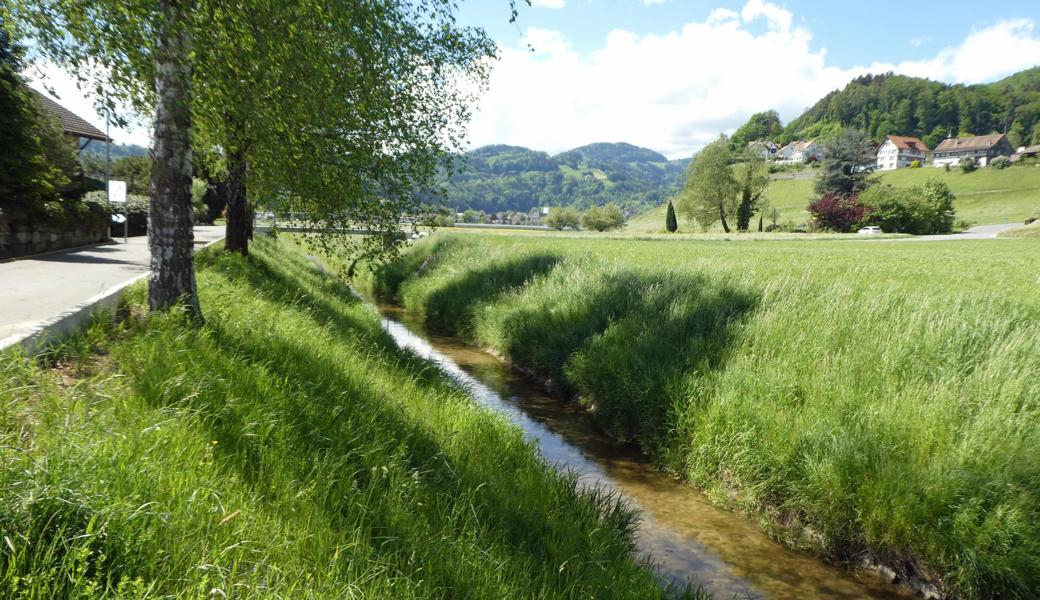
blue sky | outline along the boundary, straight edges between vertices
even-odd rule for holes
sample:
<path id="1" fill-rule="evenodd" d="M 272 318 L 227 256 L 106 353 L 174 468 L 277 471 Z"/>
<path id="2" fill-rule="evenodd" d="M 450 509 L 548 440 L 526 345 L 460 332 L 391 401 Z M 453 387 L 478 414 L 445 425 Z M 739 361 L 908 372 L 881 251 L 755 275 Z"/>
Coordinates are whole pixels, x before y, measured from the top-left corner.
<path id="1" fill-rule="evenodd" d="M 499 57 L 469 125 L 470 148 L 493 143 L 515 144 L 554 153 L 592 142 L 628 142 L 651 148 L 673 158 L 688 156 L 721 133 L 730 133 L 756 111 L 777 110 L 786 123 L 826 94 L 861 74 L 891 71 L 952 83 L 986 83 L 1040 63 L 1040 0 L 1010 0 L 988 3 L 949 0 L 939 2 L 756 0 L 532 0 L 533 7 L 520 2 L 518 22 L 509 24 L 509 0 L 462 0 L 459 23 L 485 28 L 499 46 Z M 91 104 L 57 68 L 43 64 L 42 75 L 70 109 L 103 127 Z M 148 126 L 112 131 L 116 141 L 149 144 Z"/>
<path id="2" fill-rule="evenodd" d="M 1006 19 L 1027 18 L 1040 22 L 1040 0 L 1010 0 L 988 3 L 975 1 L 911 2 L 836 0 L 800 0 L 775 3 L 793 14 L 795 24 L 807 27 L 813 34 L 813 47 L 826 48 L 829 59 L 837 66 L 846 68 L 877 62 L 894 62 L 932 57 L 944 47 L 959 44 L 973 31 Z M 508 0 L 471 0 L 463 3 L 459 16 L 462 23 L 484 27 L 498 43 L 517 46 L 525 29 L 535 27 L 562 31 L 578 50 L 589 51 L 601 45 L 609 31 L 620 28 L 641 35 L 667 33 L 688 22 L 703 21 L 716 8 L 727 8 L 739 13 L 746 1 L 711 1 L 671 0 L 648 5 L 642 0 L 565 0 L 563 8 L 555 9 L 522 5 L 516 24 L 508 24 Z M 759 33 L 765 30 L 765 24 L 759 23 L 748 29 Z"/>

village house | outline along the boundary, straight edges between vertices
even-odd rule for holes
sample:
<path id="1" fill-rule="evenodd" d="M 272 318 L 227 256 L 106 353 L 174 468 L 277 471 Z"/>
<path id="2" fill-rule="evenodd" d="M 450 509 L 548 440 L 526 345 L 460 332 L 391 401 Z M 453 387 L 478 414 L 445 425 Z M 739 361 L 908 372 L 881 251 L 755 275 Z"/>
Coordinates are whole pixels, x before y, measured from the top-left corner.
<path id="1" fill-rule="evenodd" d="M 769 159 L 774 158 L 780 146 L 768 140 L 759 140 L 757 141 L 749 142 L 747 145 L 747 149 L 749 153 L 760 155 L 763 158 Z"/>
<path id="2" fill-rule="evenodd" d="M 76 147 L 80 153 L 92 141 L 110 143 L 111 139 L 104 133 L 81 117 L 66 108 L 45 94 L 33 89 L 34 93 L 43 109 L 58 119 L 65 135 L 76 138 L 82 142 Z"/>
<path id="3" fill-rule="evenodd" d="M 792 142 L 777 150 L 776 157 L 780 162 L 795 163 L 800 163 L 815 160 L 820 160 L 822 157 L 822 148 L 813 140 L 806 141 L 801 140 Z"/>
<path id="4" fill-rule="evenodd" d="M 911 162 L 918 161 L 921 165 L 925 162 L 929 149 L 920 139 L 912 137 L 889 135 L 877 150 L 876 170 L 891 170 L 911 166 Z"/>
<path id="5" fill-rule="evenodd" d="M 986 166 L 994 158 L 998 156 L 1009 156 L 1014 153 L 1014 149 L 1003 133 L 990 135 L 961 138 L 949 138 L 940 143 L 933 152 L 933 166 L 940 167 L 947 165 L 955 168 L 963 158 L 972 158 L 978 166 Z"/>

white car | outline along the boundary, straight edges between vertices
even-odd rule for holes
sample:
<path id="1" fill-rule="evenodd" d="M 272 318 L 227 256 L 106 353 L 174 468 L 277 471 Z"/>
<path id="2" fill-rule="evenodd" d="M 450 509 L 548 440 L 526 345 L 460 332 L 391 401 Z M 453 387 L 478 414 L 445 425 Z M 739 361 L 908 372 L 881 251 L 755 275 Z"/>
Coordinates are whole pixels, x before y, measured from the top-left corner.
<path id="1" fill-rule="evenodd" d="M 884 233 L 881 228 L 877 226 L 866 226 L 868 227 L 861 228 L 858 232 L 859 235 L 876 235 Z"/>

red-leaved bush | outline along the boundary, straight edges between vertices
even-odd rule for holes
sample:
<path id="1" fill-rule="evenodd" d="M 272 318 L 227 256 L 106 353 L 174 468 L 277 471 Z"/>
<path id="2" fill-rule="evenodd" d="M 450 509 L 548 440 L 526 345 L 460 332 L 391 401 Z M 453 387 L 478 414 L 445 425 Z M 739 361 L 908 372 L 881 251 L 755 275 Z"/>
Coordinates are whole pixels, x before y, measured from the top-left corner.
<path id="1" fill-rule="evenodd" d="M 846 197 L 831 193 L 811 202 L 808 209 L 814 221 L 818 227 L 844 233 L 849 232 L 869 214 L 870 208 L 862 203 L 857 195 Z"/>

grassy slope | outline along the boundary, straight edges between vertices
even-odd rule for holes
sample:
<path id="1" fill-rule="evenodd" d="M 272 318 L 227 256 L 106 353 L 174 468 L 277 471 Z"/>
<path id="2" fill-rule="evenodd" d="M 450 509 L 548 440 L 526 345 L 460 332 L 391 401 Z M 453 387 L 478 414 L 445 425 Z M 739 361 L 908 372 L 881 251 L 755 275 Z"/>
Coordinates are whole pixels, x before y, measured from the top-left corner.
<path id="1" fill-rule="evenodd" d="M 433 326 L 461 334 L 550 379 L 559 392 L 581 397 L 608 431 L 638 440 L 663 465 L 707 489 L 718 501 L 760 515 L 781 538 L 841 558 L 869 549 L 892 563 L 906 565 L 966 597 L 1025 597 L 1040 586 L 1040 338 L 1036 333 L 1040 304 L 1034 277 L 1040 246 L 1029 240 L 906 244 L 807 242 L 684 242 L 569 239 L 522 236 L 438 236 L 425 242 L 369 283 L 381 293 L 393 293 Z"/>
<path id="2" fill-rule="evenodd" d="M 87 598 L 427 598 L 654 597 L 662 594 L 649 572 L 630 555 L 632 515 L 607 497 L 576 492 L 574 480 L 556 474 L 514 428 L 474 404 L 470 397 L 422 362 L 399 351 L 383 333 L 374 310 L 351 297 L 346 288 L 318 272 L 300 255 L 258 240 L 253 259 L 209 255 L 200 260 L 199 286 L 208 323 L 194 330 L 173 314 L 125 326 L 114 334 L 98 327 L 53 372 L 7 352 L 0 357 L 0 597 L 14 599 Z"/>
<path id="3" fill-rule="evenodd" d="M 1026 226 L 1016 228 L 1002 232 L 1000 237 L 1023 238 L 1040 238 L 1040 221 Z"/>
<path id="4" fill-rule="evenodd" d="M 1040 215 L 1040 168 L 1029 166 L 998 170 L 985 167 L 967 175 L 955 169 L 950 172 L 935 168 L 901 169 L 881 174 L 882 182 L 899 187 L 908 187 L 924 183 L 931 176 L 946 182 L 957 196 L 955 204 L 958 217 L 977 224 L 986 224 L 1021 221 L 1028 217 Z M 788 219 L 801 224 L 809 217 L 805 209 L 813 193 L 813 179 L 783 179 L 772 181 L 765 194 L 770 206 L 777 208 L 780 222 Z M 665 209 L 662 205 L 633 218 L 625 229 L 634 232 L 656 232 L 664 229 Z M 680 215 L 680 231 L 695 231 Z M 771 213 L 766 213 L 768 223 Z"/>

